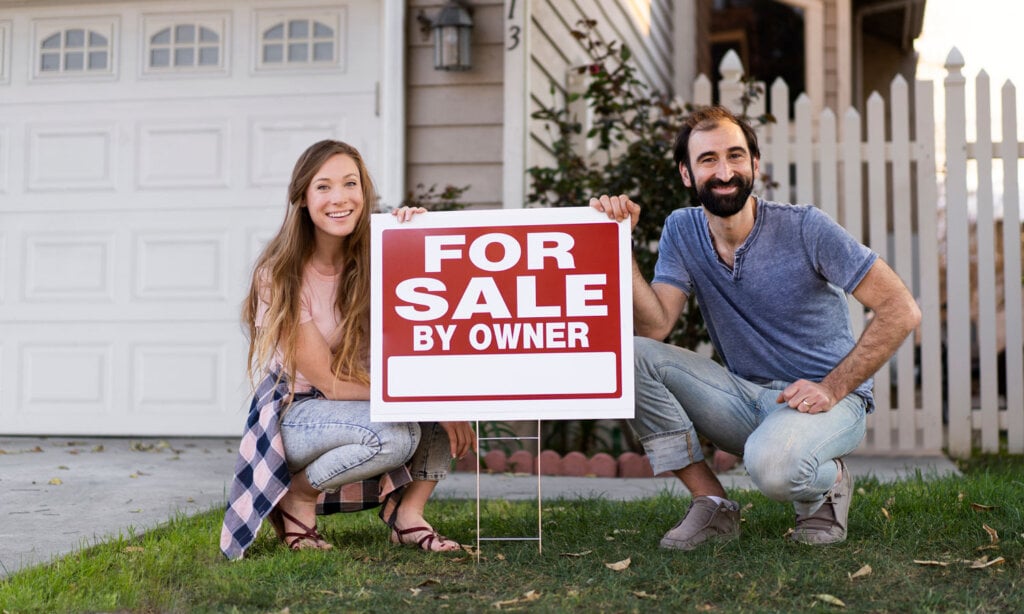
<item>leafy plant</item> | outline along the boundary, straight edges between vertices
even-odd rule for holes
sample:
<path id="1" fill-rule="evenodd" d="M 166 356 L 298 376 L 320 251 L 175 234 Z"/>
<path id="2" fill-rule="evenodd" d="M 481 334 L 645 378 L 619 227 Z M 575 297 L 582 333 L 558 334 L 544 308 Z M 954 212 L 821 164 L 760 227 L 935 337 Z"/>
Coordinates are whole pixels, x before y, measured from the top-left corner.
<path id="1" fill-rule="evenodd" d="M 433 184 L 428 187 L 420 183 L 415 186 L 415 191 L 409 191 L 405 200 L 398 206 L 421 207 L 431 211 L 448 211 L 464 209 L 467 204 L 460 202 L 460 199 L 470 187 L 469 185 L 460 187 L 449 184 L 439 190 L 437 184 Z"/>

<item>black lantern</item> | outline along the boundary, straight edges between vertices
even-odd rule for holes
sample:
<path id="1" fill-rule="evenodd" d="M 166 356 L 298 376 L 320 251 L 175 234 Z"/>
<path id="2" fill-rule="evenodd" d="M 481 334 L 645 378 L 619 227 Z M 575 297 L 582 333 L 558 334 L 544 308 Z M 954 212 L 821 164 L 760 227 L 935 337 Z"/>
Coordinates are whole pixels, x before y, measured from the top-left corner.
<path id="1" fill-rule="evenodd" d="M 431 26 L 433 32 L 434 46 L 434 66 L 436 70 L 463 71 L 471 69 L 471 40 L 473 21 L 470 11 L 463 3 L 456 0 L 450 0 L 443 7 Z"/>

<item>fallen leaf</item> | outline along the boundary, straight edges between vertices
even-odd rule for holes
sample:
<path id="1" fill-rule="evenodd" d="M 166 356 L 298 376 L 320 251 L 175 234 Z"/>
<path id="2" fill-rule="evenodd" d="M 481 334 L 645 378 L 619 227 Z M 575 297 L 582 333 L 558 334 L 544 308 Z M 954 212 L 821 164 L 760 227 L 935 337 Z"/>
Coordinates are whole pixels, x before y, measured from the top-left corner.
<path id="1" fill-rule="evenodd" d="M 914 560 L 913 563 L 926 566 L 935 566 L 946 567 L 950 564 L 948 562 L 944 562 L 932 560 Z"/>
<path id="2" fill-rule="evenodd" d="M 104 445 L 101 444 L 94 446 L 91 451 L 95 453 L 98 452 L 102 452 L 105 450 Z"/>
<path id="3" fill-rule="evenodd" d="M 1005 559 L 1001 556 L 989 561 L 988 562 L 987 556 L 970 563 L 970 569 L 982 569 L 997 565 L 1001 565 L 1005 563 Z"/>
<path id="4" fill-rule="evenodd" d="M 500 609 L 505 606 L 517 605 L 523 603 L 535 601 L 540 598 L 540 594 L 533 590 L 526 592 L 521 598 L 512 599 L 512 600 L 499 601 L 492 604 L 496 609 Z"/>
<path id="5" fill-rule="evenodd" d="M 649 599 L 656 600 L 657 596 L 649 594 L 644 591 L 633 591 L 633 595 L 638 598 L 643 599 Z"/>
<path id="6" fill-rule="evenodd" d="M 53 485 L 61 485 L 63 481 L 59 478 L 51 478 L 53 479 L 49 480 L 48 484 Z"/>
<path id="7" fill-rule="evenodd" d="M 716 606 L 710 603 L 705 603 L 695 607 L 699 611 L 706 612 L 713 611 L 717 610 Z"/>
<path id="8" fill-rule="evenodd" d="M 817 600 L 839 607 L 846 607 L 846 604 L 841 600 L 829 594 L 818 594 L 813 597 Z"/>
<path id="9" fill-rule="evenodd" d="M 188 497 L 186 500 L 186 502 L 190 503 L 194 503 L 195 501 L 193 497 Z"/>
<path id="10" fill-rule="evenodd" d="M 858 571 L 854 573 L 849 575 L 850 580 L 852 580 L 870 575 L 873 571 L 870 565 L 863 565 Z"/>
<path id="11" fill-rule="evenodd" d="M 495 557 L 497 560 L 504 561 L 506 557 L 503 554 L 499 553 L 495 555 Z"/>
<path id="12" fill-rule="evenodd" d="M 891 521 L 891 517 L 889 511 L 884 507 L 880 509 L 882 513 L 885 517 L 887 521 Z"/>
<path id="13" fill-rule="evenodd" d="M 415 598 L 417 596 L 422 592 L 422 589 L 415 587 L 409 589 L 409 590 Z"/>
<path id="14" fill-rule="evenodd" d="M 965 496 L 963 492 L 959 492 L 957 497 L 958 501 L 960 501 L 962 502 Z"/>
<path id="15" fill-rule="evenodd" d="M 753 503 L 748 503 L 742 508 L 741 509 L 741 514 L 745 513 L 752 509 L 754 507 Z"/>
<path id="16" fill-rule="evenodd" d="M 136 546 L 126 546 L 128 547 L 123 548 L 123 552 L 144 552 L 145 548 L 144 547 Z"/>
<path id="17" fill-rule="evenodd" d="M 995 544 L 999 544 L 999 539 L 998 532 L 993 528 L 986 524 L 983 524 L 982 527 L 990 537 L 990 543 Z"/>
<path id="18" fill-rule="evenodd" d="M 614 571 L 622 571 L 628 568 L 631 564 L 631 560 L 632 559 L 628 558 L 614 563 L 605 563 L 606 567 Z"/>
<path id="19" fill-rule="evenodd" d="M 976 503 L 971 502 L 970 507 L 976 511 L 981 512 L 994 510 L 997 506 L 988 505 Z"/>
<path id="20" fill-rule="evenodd" d="M 590 550 L 580 552 L 576 553 L 561 553 L 561 555 L 566 557 L 575 558 L 582 557 L 590 554 L 593 552 Z"/>
<path id="21" fill-rule="evenodd" d="M 884 507 L 892 507 L 895 501 L 895 497 L 891 497 L 886 500 Z"/>
<path id="22" fill-rule="evenodd" d="M 784 533 L 783 538 L 783 539 L 788 538 L 795 531 L 793 527 L 791 527 Z"/>
<path id="23" fill-rule="evenodd" d="M 541 595 L 536 590 L 531 590 L 523 595 L 523 600 L 529 602 L 535 601 L 539 599 Z"/>
<path id="24" fill-rule="evenodd" d="M 620 529 L 616 529 L 612 531 L 615 534 L 638 534 L 639 530 Z"/>
<path id="25" fill-rule="evenodd" d="M 608 535 L 606 535 L 604 539 L 606 540 L 604 541 L 615 541 L 615 537 Z"/>

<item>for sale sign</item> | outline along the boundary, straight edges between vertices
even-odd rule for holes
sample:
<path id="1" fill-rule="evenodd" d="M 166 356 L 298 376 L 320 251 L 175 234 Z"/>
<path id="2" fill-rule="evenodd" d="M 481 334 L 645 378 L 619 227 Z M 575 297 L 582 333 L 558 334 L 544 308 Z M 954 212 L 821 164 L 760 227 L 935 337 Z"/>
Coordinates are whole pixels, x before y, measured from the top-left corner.
<path id="1" fill-rule="evenodd" d="M 402 224 L 386 213 L 372 216 L 371 415 L 378 421 L 455 420 L 513 420 L 633 417 L 633 394 L 631 262 L 628 224 L 615 222 L 587 207 L 570 208 L 449 212 L 429 212 Z"/>

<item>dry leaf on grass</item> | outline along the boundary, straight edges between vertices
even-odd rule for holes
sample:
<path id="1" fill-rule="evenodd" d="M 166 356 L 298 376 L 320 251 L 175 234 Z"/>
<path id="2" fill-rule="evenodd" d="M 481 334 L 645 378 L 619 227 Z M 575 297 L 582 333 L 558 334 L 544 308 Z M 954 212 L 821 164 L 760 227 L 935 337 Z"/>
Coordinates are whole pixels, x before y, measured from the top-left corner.
<path id="1" fill-rule="evenodd" d="M 863 565 L 859 570 L 852 574 L 848 574 L 851 581 L 852 580 L 870 575 L 873 571 L 870 565 Z"/>
<path id="2" fill-rule="evenodd" d="M 540 593 L 534 590 L 531 590 L 526 593 L 524 593 L 522 597 L 510 600 L 499 601 L 492 604 L 496 609 L 500 609 L 503 607 L 517 605 L 534 601 L 540 598 Z"/>
<path id="3" fill-rule="evenodd" d="M 656 600 L 657 596 L 649 594 L 644 591 L 633 591 L 634 596 L 640 599 L 647 599 Z"/>
<path id="4" fill-rule="evenodd" d="M 982 569 L 998 565 L 1001 565 L 1005 563 L 1005 559 L 1001 556 L 989 561 L 986 556 L 974 561 L 970 561 L 970 569 Z"/>
<path id="5" fill-rule="evenodd" d="M 128 546 L 122 549 L 123 552 L 144 552 L 146 548 L 139 546 Z"/>
<path id="6" fill-rule="evenodd" d="M 49 480 L 48 484 L 53 485 L 61 485 L 63 481 L 59 478 L 57 478 L 56 477 Z"/>
<path id="7" fill-rule="evenodd" d="M 593 552 L 590 550 L 586 550 L 581 552 L 575 553 L 561 553 L 560 557 L 561 556 L 572 558 L 577 558 L 585 556 L 590 554 Z"/>
<path id="8" fill-rule="evenodd" d="M 887 521 L 891 521 L 892 519 L 890 514 L 888 510 L 884 507 L 882 507 L 881 510 L 882 513 L 885 517 Z"/>
<path id="9" fill-rule="evenodd" d="M 948 562 L 944 562 L 933 560 L 914 560 L 913 562 L 916 564 L 926 566 L 935 566 L 946 567 L 950 564 Z"/>
<path id="10" fill-rule="evenodd" d="M 826 603 L 839 607 L 846 607 L 846 604 L 841 600 L 832 595 L 828 594 L 817 594 L 813 597 L 817 600 Z"/>
<path id="11" fill-rule="evenodd" d="M 631 557 L 626 559 L 612 563 L 605 563 L 605 566 L 611 570 L 616 571 L 622 571 L 626 569 L 630 566 L 631 562 Z"/>
<path id="12" fill-rule="evenodd" d="M 995 510 L 997 506 L 976 503 L 972 502 L 969 506 L 974 510 L 979 512 L 990 511 Z"/>
<path id="13" fill-rule="evenodd" d="M 999 539 L 998 532 L 993 528 L 986 524 L 983 524 L 982 527 L 986 532 L 989 536 L 991 544 L 999 544 Z"/>

